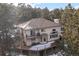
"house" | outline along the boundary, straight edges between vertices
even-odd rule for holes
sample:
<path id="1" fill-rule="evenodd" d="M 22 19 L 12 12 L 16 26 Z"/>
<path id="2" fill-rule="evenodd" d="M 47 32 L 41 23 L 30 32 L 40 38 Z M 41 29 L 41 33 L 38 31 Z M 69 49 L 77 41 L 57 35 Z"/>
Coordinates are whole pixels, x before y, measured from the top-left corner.
<path id="1" fill-rule="evenodd" d="M 59 39 L 61 35 L 61 25 L 59 24 L 59 20 L 58 19 L 54 19 L 54 22 L 51 21 L 43 18 L 36 18 L 32 19 L 24 23 L 17 25 L 17 28 L 21 29 L 20 30 L 20 36 L 22 40 L 20 44 L 22 45 L 18 46 L 18 50 L 19 48 L 23 53 L 23 51 L 27 51 L 28 54 L 31 55 L 29 54 L 34 55 L 36 52 L 37 55 L 43 55 L 43 53 L 41 53 L 39 54 L 40 50 L 41 52 L 44 51 L 46 49 L 48 49 L 54 46 L 56 40 L 60 40 Z"/>

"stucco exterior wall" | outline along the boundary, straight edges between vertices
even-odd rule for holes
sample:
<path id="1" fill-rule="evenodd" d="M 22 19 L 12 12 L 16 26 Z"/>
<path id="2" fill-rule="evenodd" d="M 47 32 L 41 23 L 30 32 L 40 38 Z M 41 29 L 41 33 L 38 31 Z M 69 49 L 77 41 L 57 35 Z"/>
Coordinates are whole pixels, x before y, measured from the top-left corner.
<path id="1" fill-rule="evenodd" d="M 43 30 L 45 31 L 41 32 L 41 29 L 37 30 L 34 30 L 36 34 L 38 32 L 41 34 L 45 33 L 49 36 L 45 38 L 47 38 L 46 41 L 47 41 L 47 39 L 49 40 L 48 41 L 55 40 L 59 38 L 59 35 L 61 35 L 61 27 L 50 27 L 52 28 L 47 28 Z M 27 31 L 24 31 L 24 39 L 26 39 L 27 43 L 28 47 L 29 46 L 33 43 L 35 42 L 36 43 L 44 41 L 43 42 L 45 41 L 43 40 L 42 39 L 37 37 L 35 40 L 27 39 L 27 37 L 25 37 L 26 35 L 25 34 L 27 34 L 27 36 L 31 36 L 30 35 L 30 30 L 25 30 Z M 57 29 L 56 30 L 58 33 L 58 37 L 52 38 L 50 40 L 50 33 L 51 33 L 53 29 Z"/>

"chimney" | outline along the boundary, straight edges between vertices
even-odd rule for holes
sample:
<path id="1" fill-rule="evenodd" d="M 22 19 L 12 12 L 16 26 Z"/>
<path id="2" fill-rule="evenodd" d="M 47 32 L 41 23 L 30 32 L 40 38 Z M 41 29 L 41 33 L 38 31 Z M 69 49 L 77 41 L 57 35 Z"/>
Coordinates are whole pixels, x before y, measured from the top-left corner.
<path id="1" fill-rule="evenodd" d="M 56 23 L 59 23 L 59 19 L 54 19 L 55 24 Z"/>

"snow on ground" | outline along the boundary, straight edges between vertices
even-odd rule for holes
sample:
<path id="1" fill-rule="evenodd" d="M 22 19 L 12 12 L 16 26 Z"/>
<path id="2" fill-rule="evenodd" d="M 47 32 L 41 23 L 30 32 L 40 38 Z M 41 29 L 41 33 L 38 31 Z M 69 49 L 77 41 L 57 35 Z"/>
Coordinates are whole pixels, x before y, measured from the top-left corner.
<path id="1" fill-rule="evenodd" d="M 52 41 L 47 43 L 41 44 L 39 44 L 31 47 L 30 50 L 36 50 L 34 51 L 40 50 L 47 49 L 45 48 L 50 48 L 51 47 L 51 43 L 54 43 L 56 41 Z"/>

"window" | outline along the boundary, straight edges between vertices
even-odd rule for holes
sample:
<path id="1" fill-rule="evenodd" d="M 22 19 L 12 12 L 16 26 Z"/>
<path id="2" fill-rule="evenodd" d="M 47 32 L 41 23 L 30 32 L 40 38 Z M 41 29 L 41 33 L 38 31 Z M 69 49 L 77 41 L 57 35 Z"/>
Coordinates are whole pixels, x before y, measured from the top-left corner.
<path id="1" fill-rule="evenodd" d="M 37 36 L 40 36 L 40 33 L 38 31 Z"/>
<path id="2" fill-rule="evenodd" d="M 50 35 L 50 38 L 53 38 L 58 37 L 58 32 L 57 31 L 53 31 Z"/>
<path id="3" fill-rule="evenodd" d="M 35 38 L 31 38 L 31 40 L 35 40 Z"/>
<path id="4" fill-rule="evenodd" d="M 22 32 L 22 37 L 24 34 L 22 30 Z"/>
<path id="5" fill-rule="evenodd" d="M 65 28 L 61 27 L 61 31 L 64 31 L 64 29 Z"/>
<path id="6" fill-rule="evenodd" d="M 50 38 L 53 38 L 58 37 L 58 34 L 54 34 L 50 35 Z"/>
<path id="7" fill-rule="evenodd" d="M 45 41 L 46 41 L 45 37 L 44 40 Z"/>
<path id="8" fill-rule="evenodd" d="M 32 29 L 30 32 L 30 35 L 32 35 Z"/>
<path id="9" fill-rule="evenodd" d="M 51 30 L 54 31 L 56 31 L 56 29 Z"/>
<path id="10" fill-rule="evenodd" d="M 57 33 L 56 29 L 53 29 L 51 33 L 52 34 L 56 34 Z"/>
<path id="11" fill-rule="evenodd" d="M 27 38 L 27 33 L 26 36 Z"/>
<path id="12" fill-rule="evenodd" d="M 24 46 L 26 46 L 26 43 L 23 41 Z"/>
<path id="13" fill-rule="evenodd" d="M 44 32 L 44 29 L 41 29 L 41 32 Z"/>
<path id="14" fill-rule="evenodd" d="M 41 38 L 41 43 L 42 41 L 42 36 Z"/>
<path id="15" fill-rule="evenodd" d="M 31 30 L 30 33 L 30 35 L 33 35 L 31 36 L 35 35 L 35 31 Z"/>

